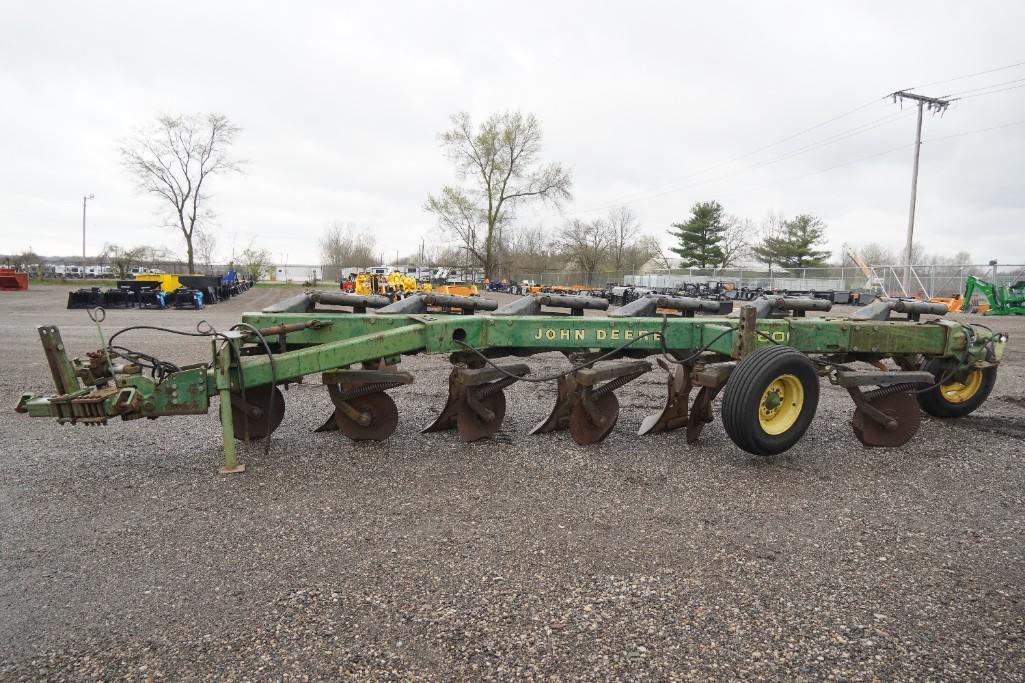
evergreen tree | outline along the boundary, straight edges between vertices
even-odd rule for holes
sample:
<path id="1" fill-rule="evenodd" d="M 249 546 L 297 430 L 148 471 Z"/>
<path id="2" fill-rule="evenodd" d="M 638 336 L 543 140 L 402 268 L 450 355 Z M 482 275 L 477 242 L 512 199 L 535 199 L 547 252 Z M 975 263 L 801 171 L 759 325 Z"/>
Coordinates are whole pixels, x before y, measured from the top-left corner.
<path id="1" fill-rule="evenodd" d="M 824 237 L 826 225 L 819 219 L 811 215 L 803 214 L 784 222 L 780 234 L 766 237 L 752 251 L 758 259 L 766 263 L 775 264 L 787 269 L 818 267 L 826 266 L 830 251 L 814 249 L 816 245 L 821 242 Z"/>
<path id="2" fill-rule="evenodd" d="M 725 260 L 722 246 L 728 226 L 723 208 L 717 201 L 696 203 L 692 208 L 690 219 L 685 223 L 674 223 L 670 232 L 678 241 L 678 245 L 670 249 L 682 258 L 684 267 L 718 267 Z"/>

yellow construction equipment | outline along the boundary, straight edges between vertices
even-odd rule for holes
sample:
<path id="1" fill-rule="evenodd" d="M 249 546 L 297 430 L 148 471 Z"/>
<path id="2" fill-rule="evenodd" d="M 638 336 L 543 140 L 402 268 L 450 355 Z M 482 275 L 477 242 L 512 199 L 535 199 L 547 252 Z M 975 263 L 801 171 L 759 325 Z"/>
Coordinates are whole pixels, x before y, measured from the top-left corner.
<path id="1" fill-rule="evenodd" d="M 178 275 L 172 274 L 138 274 L 134 279 L 137 281 L 160 282 L 160 289 L 164 292 L 173 292 L 183 287 Z"/>

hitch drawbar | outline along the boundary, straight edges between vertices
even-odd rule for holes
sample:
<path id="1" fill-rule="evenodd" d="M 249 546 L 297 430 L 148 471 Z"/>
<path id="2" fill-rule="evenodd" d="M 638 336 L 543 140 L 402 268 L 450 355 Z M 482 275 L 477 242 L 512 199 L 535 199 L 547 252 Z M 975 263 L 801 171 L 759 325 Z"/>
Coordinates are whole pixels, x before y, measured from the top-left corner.
<path id="1" fill-rule="evenodd" d="M 219 397 L 225 472 L 242 471 L 233 443 L 267 440 L 286 416 L 285 398 L 279 387 L 319 372 L 333 410 L 318 431 L 339 433 L 353 440 L 383 440 L 396 431 L 400 417 L 390 391 L 416 391 L 413 375 L 400 369 L 403 355 L 447 353 L 451 362 L 448 399 L 423 432 L 457 431 L 466 443 L 491 438 L 500 431 L 507 412 L 506 390 L 519 382 L 554 382 L 557 390 L 553 409 L 530 433 L 541 436 L 565 429 L 578 445 L 597 444 L 609 435 L 621 417 L 618 391 L 657 368 L 665 374 L 665 407 L 639 422 L 639 435 L 684 428 L 690 444 L 714 418 L 716 399 L 725 432 L 740 448 L 757 455 L 781 454 L 799 441 L 815 416 L 822 376 L 849 393 L 854 403 L 851 429 L 864 446 L 897 446 L 907 443 L 919 428 L 921 411 L 948 418 L 968 415 L 988 398 L 1008 338 L 989 329 L 933 316 L 946 308 L 912 301 L 880 300 L 848 317 L 832 317 L 828 301 L 771 296 L 747 301 L 734 312 L 733 303 L 662 295 L 642 298 L 605 315 L 609 302 L 595 297 L 545 294 L 518 298 L 505 305 L 479 297 L 420 294 L 398 300 L 333 292 L 309 292 L 259 312 L 244 314 L 239 329 L 211 336 L 213 361 L 180 368 L 112 345 L 70 361 L 56 326 L 38 328 L 57 393 L 47 396 L 22 395 L 15 409 L 34 417 L 51 417 L 63 424 L 103 425 L 115 416 L 127 420 L 209 412 L 212 397 Z M 518 359 L 542 353 L 563 355 L 567 362 L 553 372 L 550 355 L 543 373 Z"/>

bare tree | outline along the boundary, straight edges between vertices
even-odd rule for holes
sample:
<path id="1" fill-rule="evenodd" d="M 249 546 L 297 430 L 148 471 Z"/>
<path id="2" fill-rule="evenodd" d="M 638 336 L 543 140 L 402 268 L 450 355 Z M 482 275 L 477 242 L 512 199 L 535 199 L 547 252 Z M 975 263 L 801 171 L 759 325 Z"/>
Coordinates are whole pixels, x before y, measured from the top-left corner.
<path id="1" fill-rule="evenodd" d="M 727 227 L 720 245 L 723 256 L 720 268 L 725 268 L 735 265 L 741 260 L 748 256 L 751 248 L 751 237 L 756 233 L 751 219 L 744 219 L 731 215 L 726 218 Z"/>
<path id="2" fill-rule="evenodd" d="M 540 273 L 555 267 L 557 256 L 551 239 L 541 226 L 524 227 L 514 231 L 511 237 L 506 243 L 507 261 L 511 270 L 520 273 Z"/>
<path id="3" fill-rule="evenodd" d="M 218 241 L 217 238 L 211 230 L 202 227 L 198 227 L 194 236 L 195 250 L 204 266 L 204 272 L 209 275 Z"/>
<path id="4" fill-rule="evenodd" d="M 872 242 L 854 248 L 854 252 L 866 263 L 873 266 L 882 265 L 890 265 L 898 263 L 893 251 L 876 242 Z"/>
<path id="5" fill-rule="evenodd" d="M 658 262 L 663 265 L 667 271 L 671 271 L 672 265 L 668 257 L 662 249 L 661 246 L 655 238 L 651 238 L 651 244 L 654 251 L 655 252 L 653 258 L 657 258 Z"/>
<path id="6" fill-rule="evenodd" d="M 588 222 L 575 219 L 565 224 L 557 239 L 557 245 L 564 256 L 587 274 L 587 284 L 591 284 L 592 279 L 599 266 L 606 262 L 610 245 L 612 241 L 612 234 L 608 223 L 600 219 Z"/>
<path id="7" fill-rule="evenodd" d="M 650 260 L 657 257 L 664 261 L 664 257 L 659 246 L 657 239 L 650 235 L 644 235 L 639 239 L 628 247 L 625 253 L 622 270 L 628 269 L 632 271 L 636 271 Z"/>
<path id="8" fill-rule="evenodd" d="M 352 251 L 353 239 L 350 230 L 344 229 L 336 222 L 331 227 L 327 228 L 319 242 L 322 264 L 337 267 L 353 265 L 347 262 Z"/>
<path id="9" fill-rule="evenodd" d="M 607 220 L 610 232 L 612 262 L 616 270 L 622 270 L 627 263 L 628 252 L 634 246 L 640 235 L 640 226 L 635 212 L 627 206 L 621 206 L 610 209 Z"/>
<path id="10" fill-rule="evenodd" d="M 41 265 L 42 261 L 41 257 L 30 249 L 8 259 L 8 261 L 16 270 L 27 270 L 31 266 L 37 266 Z"/>
<path id="11" fill-rule="evenodd" d="M 324 234 L 320 241 L 322 264 L 341 268 L 349 266 L 360 268 L 365 268 L 375 264 L 378 258 L 375 235 L 370 230 L 355 233 L 351 224 L 342 229 L 340 224 L 336 223 L 325 230 Z"/>
<path id="12" fill-rule="evenodd" d="M 105 244 L 101 253 L 101 259 L 107 261 L 115 273 L 118 279 L 127 279 L 129 271 L 133 263 L 141 262 L 146 248 L 138 247 L 131 249 L 127 249 L 115 244 Z"/>
<path id="13" fill-rule="evenodd" d="M 181 116 L 162 115 L 150 128 L 141 130 L 120 147 L 122 166 L 135 179 L 139 192 L 159 196 L 165 209 L 169 209 L 168 225 L 179 229 L 185 239 L 189 272 L 194 272 L 194 256 L 193 239 L 198 226 L 213 215 L 208 206 L 209 194 L 207 186 L 208 177 L 240 171 L 240 162 L 231 157 L 231 148 L 240 129 L 221 114 Z"/>
<path id="14" fill-rule="evenodd" d="M 467 251 L 483 266 L 485 277 L 493 277 L 497 263 L 498 241 L 502 226 L 511 220 L 516 205 L 532 200 L 549 201 L 557 206 L 570 197 L 571 178 L 568 170 L 556 163 L 541 165 L 538 159 L 541 149 L 542 134 L 539 123 L 532 114 L 524 115 L 518 112 L 493 115 L 475 130 L 466 112 L 452 116 L 453 128 L 441 135 L 442 146 L 455 167 L 458 180 L 472 180 L 467 187 L 444 186 L 438 196 L 430 195 L 424 209 L 436 216 L 441 227 L 457 237 Z"/>

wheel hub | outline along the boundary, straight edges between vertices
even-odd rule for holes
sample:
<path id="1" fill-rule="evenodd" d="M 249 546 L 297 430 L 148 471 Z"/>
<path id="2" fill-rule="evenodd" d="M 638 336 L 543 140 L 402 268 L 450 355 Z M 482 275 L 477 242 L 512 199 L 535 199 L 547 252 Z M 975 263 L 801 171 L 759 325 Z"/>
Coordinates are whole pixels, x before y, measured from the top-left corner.
<path id="1" fill-rule="evenodd" d="M 941 385 L 940 390 L 945 399 L 951 403 L 962 403 L 969 400 L 977 393 L 983 382 L 983 374 L 980 369 L 976 368 L 970 371 L 963 381 L 959 381 L 955 380 Z"/>
<path id="2" fill-rule="evenodd" d="M 795 424 L 800 414 L 804 400 L 804 391 L 800 380 L 792 374 L 784 374 L 776 378 L 768 385 L 763 393 L 759 403 L 759 422 L 762 429 L 770 435 L 777 435 L 783 433 Z"/>

